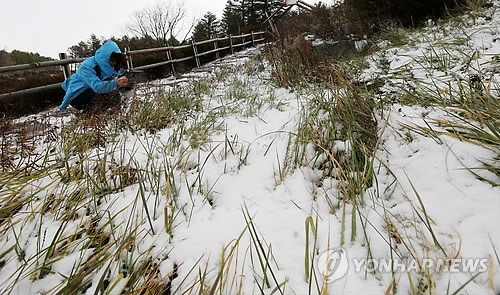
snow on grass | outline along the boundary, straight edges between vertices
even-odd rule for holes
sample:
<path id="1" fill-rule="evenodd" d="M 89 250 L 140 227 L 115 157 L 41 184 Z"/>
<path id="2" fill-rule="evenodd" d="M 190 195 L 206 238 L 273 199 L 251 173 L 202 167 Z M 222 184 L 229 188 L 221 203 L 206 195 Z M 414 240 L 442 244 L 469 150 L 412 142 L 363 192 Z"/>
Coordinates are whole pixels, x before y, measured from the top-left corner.
<path id="1" fill-rule="evenodd" d="M 388 120 L 389 125 L 381 136 L 385 150 L 379 152 L 378 156 L 389 173 L 379 179 L 381 188 L 392 187 L 389 194 L 385 195 L 384 210 L 390 210 L 390 218 L 395 224 L 395 232 L 411 245 L 411 249 L 404 249 L 403 253 L 419 257 L 464 258 L 488 258 L 492 253 L 492 247 L 498 244 L 499 236 L 493 225 L 498 219 L 499 199 L 500 192 L 498 188 L 473 176 L 465 167 L 481 167 L 481 159 L 491 159 L 499 155 L 485 148 L 447 136 L 441 136 L 434 138 L 413 133 L 411 136 L 405 133 L 405 125 L 410 123 L 426 125 L 422 117 L 422 113 L 430 117 L 447 115 L 439 110 L 432 111 L 428 108 L 393 105 Z M 439 293 L 445 293 L 449 290 L 456 290 L 471 278 L 468 274 L 439 272 L 434 275 L 435 290 Z M 466 290 L 473 294 L 490 292 L 482 286 L 490 278 L 484 273 L 472 282 Z M 431 231 L 425 227 L 425 221 L 415 215 L 417 211 L 422 214 L 424 206 L 426 214 L 431 220 L 430 225 L 438 243 L 434 242 Z M 386 255 L 387 248 L 378 253 L 373 250 L 373 255 Z M 490 175 L 498 182 L 498 176 Z"/>

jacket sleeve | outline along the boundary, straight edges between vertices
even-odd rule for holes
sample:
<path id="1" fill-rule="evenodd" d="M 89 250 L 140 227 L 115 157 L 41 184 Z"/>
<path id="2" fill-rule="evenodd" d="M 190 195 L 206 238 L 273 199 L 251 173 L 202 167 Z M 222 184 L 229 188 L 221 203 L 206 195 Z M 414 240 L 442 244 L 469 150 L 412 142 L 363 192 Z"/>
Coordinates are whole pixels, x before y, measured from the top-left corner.
<path id="1" fill-rule="evenodd" d="M 108 93 L 113 91 L 117 89 L 117 84 L 116 79 L 114 79 L 103 81 L 98 77 L 96 72 L 94 69 L 87 67 L 81 67 L 79 75 L 96 93 Z"/>
<path id="2" fill-rule="evenodd" d="M 75 96 L 77 96 L 77 94 L 81 92 L 81 87 L 79 88 L 75 86 L 75 79 L 77 79 L 75 75 L 73 74 L 68 78 L 61 84 L 61 88 L 66 92 L 62 102 L 59 107 L 60 110 L 63 110 L 67 108 L 67 107 Z"/>
<path id="3" fill-rule="evenodd" d="M 69 98 L 66 96 L 65 96 L 62 102 L 59 106 L 59 108 L 58 106 L 59 110 L 65 110 L 69 104 L 70 102 Z"/>

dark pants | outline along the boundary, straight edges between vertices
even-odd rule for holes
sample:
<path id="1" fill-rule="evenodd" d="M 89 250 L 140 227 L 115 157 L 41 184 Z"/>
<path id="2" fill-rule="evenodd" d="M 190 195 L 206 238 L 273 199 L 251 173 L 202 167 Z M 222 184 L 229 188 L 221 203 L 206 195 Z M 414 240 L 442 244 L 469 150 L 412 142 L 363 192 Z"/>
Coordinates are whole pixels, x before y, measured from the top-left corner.
<path id="1" fill-rule="evenodd" d="M 70 104 L 74 107 L 79 110 L 90 111 L 103 111 L 106 109 L 114 107 L 120 104 L 120 95 L 118 91 L 114 91 L 109 93 L 102 94 L 98 94 L 90 88 L 88 88 L 82 93 L 73 99 Z"/>
<path id="2" fill-rule="evenodd" d="M 78 110 L 82 110 L 86 108 L 90 103 L 92 99 L 96 96 L 96 92 L 91 88 L 88 88 L 82 93 L 76 97 L 71 101 L 70 105 L 74 107 Z"/>

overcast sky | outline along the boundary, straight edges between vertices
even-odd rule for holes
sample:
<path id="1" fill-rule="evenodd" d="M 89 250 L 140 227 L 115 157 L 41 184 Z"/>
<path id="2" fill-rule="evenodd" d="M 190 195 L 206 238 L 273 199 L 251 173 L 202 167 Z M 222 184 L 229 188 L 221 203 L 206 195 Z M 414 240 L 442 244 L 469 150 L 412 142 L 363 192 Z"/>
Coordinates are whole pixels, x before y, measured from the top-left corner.
<path id="1" fill-rule="evenodd" d="M 157 2 L 159 0 L 2 0 L 0 7 L 0 50 L 11 51 L 15 49 L 39 53 L 44 56 L 57 57 L 59 52 L 66 52 L 67 48 L 78 43 L 79 41 L 88 40 L 91 34 L 95 34 L 99 37 L 109 38 L 113 36 L 120 37 L 125 34 L 124 27 L 133 12 Z M 227 0 L 183 0 L 187 11 L 193 16 L 198 17 L 209 11 L 220 17 Z"/>

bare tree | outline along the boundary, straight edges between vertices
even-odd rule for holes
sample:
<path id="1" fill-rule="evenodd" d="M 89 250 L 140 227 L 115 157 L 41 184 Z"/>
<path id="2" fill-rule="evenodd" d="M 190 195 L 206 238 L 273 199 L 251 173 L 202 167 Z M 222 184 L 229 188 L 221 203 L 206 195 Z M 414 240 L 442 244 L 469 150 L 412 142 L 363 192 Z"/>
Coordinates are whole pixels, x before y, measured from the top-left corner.
<path id="1" fill-rule="evenodd" d="M 137 11 L 131 16 L 131 21 L 127 26 L 128 31 L 140 38 L 150 37 L 165 44 L 171 39 L 176 38 L 181 33 L 186 30 L 185 25 L 186 10 L 183 2 L 168 2 L 160 1 L 155 4 Z M 189 33 L 194 25 L 191 23 L 191 28 L 188 29 Z"/>

